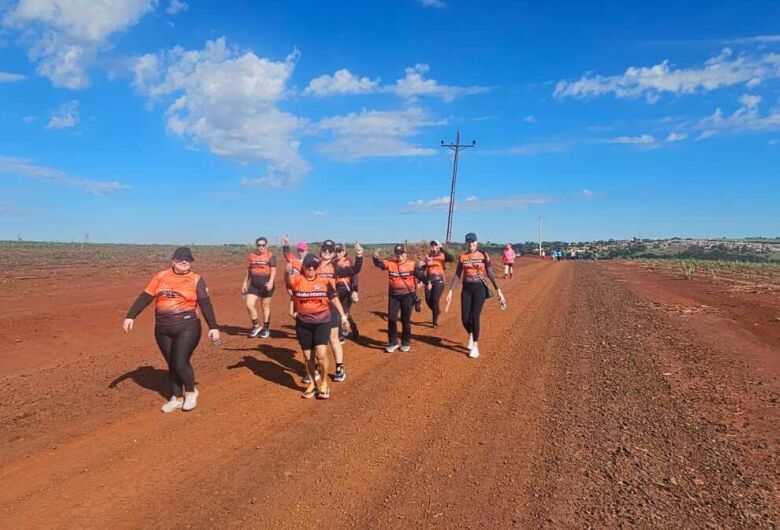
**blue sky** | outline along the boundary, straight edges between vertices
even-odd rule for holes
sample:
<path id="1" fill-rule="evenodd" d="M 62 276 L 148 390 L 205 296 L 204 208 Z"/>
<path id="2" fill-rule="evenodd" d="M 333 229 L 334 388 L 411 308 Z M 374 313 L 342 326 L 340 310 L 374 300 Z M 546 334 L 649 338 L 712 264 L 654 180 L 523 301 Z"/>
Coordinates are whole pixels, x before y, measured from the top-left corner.
<path id="1" fill-rule="evenodd" d="M 444 238 L 452 155 L 439 141 L 453 142 L 456 130 L 478 146 L 461 154 L 453 239 L 471 230 L 491 242 L 535 240 L 537 216 L 544 217 L 544 239 L 576 240 L 631 237 L 779 235 L 780 91 L 780 7 L 774 2 L 653 2 L 642 6 L 624 2 L 492 2 L 481 8 L 459 0 L 419 0 L 331 2 L 152 0 L 0 0 L 0 239 L 79 240 L 114 242 L 216 243 L 248 241 L 261 234 L 274 238 L 288 232 L 293 239 L 384 241 Z"/>

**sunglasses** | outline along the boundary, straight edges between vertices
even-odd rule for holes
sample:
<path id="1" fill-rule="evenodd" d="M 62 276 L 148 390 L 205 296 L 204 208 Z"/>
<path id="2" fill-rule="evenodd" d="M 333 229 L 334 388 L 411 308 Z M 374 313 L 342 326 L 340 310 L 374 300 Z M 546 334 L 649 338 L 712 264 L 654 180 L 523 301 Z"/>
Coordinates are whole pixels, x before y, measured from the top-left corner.
<path id="1" fill-rule="evenodd" d="M 266 247 L 267 245 L 263 243 L 259 243 L 258 242 L 257 247 Z"/>

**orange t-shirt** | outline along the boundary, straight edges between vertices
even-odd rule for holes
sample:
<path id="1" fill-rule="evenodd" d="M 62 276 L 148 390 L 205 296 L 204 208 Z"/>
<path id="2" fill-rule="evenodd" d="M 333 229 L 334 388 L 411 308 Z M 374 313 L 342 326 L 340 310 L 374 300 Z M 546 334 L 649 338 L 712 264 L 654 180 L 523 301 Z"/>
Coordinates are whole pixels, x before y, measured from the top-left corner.
<path id="1" fill-rule="evenodd" d="M 459 260 L 459 268 L 462 272 L 464 282 L 487 282 L 487 269 L 490 265 L 490 260 L 488 254 L 478 250 L 472 253 L 461 253 Z"/>
<path id="2" fill-rule="evenodd" d="M 334 279 L 324 278 L 317 274 L 311 281 L 303 274 L 297 274 L 289 279 L 295 311 L 302 322 L 316 324 L 329 322 L 331 318 L 330 300 L 336 296 L 336 289 Z"/>
<path id="3" fill-rule="evenodd" d="M 248 264 L 247 266 L 251 282 L 256 285 L 260 285 L 264 284 L 270 279 L 271 269 L 276 267 L 276 263 L 275 256 L 267 249 L 261 252 L 252 252 L 248 258 Z"/>
<path id="4" fill-rule="evenodd" d="M 414 261 L 408 259 L 402 263 L 392 260 L 384 260 L 384 267 L 388 272 L 389 286 L 390 292 L 394 295 L 414 294 L 416 290 L 416 285 L 415 270 L 416 266 Z"/>
<path id="5" fill-rule="evenodd" d="M 443 280 L 445 263 L 446 258 L 444 252 L 440 252 L 433 256 L 429 254 L 425 257 L 424 261 L 427 275 L 430 279 Z"/>
<path id="6" fill-rule="evenodd" d="M 205 284 L 200 276 L 192 271 L 185 274 L 178 274 L 169 268 L 156 274 L 148 284 L 144 291 L 154 297 L 156 321 L 161 324 L 171 324 L 198 318 L 197 306 L 200 290 L 202 298 L 206 292 Z"/>

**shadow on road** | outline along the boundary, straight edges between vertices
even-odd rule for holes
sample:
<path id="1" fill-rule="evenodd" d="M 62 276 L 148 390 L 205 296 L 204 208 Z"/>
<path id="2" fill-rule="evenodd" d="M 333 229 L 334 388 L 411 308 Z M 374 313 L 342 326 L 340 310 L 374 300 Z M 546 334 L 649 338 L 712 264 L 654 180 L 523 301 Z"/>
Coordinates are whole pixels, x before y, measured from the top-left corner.
<path id="1" fill-rule="evenodd" d="M 157 392 L 161 396 L 167 399 L 170 397 L 170 385 L 167 370 L 158 369 L 148 365 L 144 365 L 137 368 L 118 377 L 109 384 L 107 388 L 115 389 L 119 383 L 129 379 L 136 383 L 140 387 Z"/>

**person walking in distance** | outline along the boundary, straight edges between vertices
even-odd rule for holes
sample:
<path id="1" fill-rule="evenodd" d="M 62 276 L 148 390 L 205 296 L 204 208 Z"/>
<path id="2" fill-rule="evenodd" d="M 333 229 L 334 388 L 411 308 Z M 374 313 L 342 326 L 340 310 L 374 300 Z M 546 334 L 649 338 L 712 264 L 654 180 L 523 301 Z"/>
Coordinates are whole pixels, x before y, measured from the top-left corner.
<path id="1" fill-rule="evenodd" d="M 270 336 L 271 298 L 273 296 L 276 273 L 276 261 L 275 257 L 268 248 L 267 238 L 259 237 L 256 241 L 256 250 L 251 253 L 248 258 L 248 270 L 242 286 L 241 291 L 245 298 L 246 307 L 253 326 L 248 336 L 266 338 Z M 264 325 L 260 326 L 256 304 L 259 298 L 261 305 Z"/>
<path id="2" fill-rule="evenodd" d="M 301 396 L 306 399 L 315 397 L 327 400 L 330 396 L 330 388 L 326 379 L 322 378 L 317 388 L 315 372 L 317 366 L 326 374 L 328 369 L 327 345 L 330 339 L 333 311 L 343 328 L 349 330 L 348 318 L 338 298 L 334 279 L 323 277 L 317 272 L 321 262 L 313 254 L 306 254 L 301 263 L 301 274 L 291 275 L 291 263 L 286 266 L 285 282 L 293 300 L 293 307 L 291 314 L 296 322 L 296 334 L 305 358 L 309 383 Z"/>
<path id="3" fill-rule="evenodd" d="M 411 350 L 411 320 L 412 310 L 416 303 L 420 304 L 416 292 L 418 281 L 416 274 L 417 270 L 415 262 L 407 257 L 405 246 L 401 244 L 396 244 L 393 251 L 394 255 L 392 259 L 383 260 L 377 250 L 373 254 L 373 262 L 376 267 L 388 272 L 388 339 L 387 352 L 391 353 L 399 349 L 397 323 L 399 311 L 401 315 L 402 330 L 400 348 L 403 353 Z"/>
<path id="4" fill-rule="evenodd" d="M 191 270 L 191 265 L 194 260 L 190 249 L 185 246 L 176 249 L 173 255 L 171 267 L 156 274 L 131 306 L 123 322 L 123 328 L 126 333 L 133 329 L 135 319 L 151 302 L 155 301 L 155 323 L 154 336 L 159 348 L 167 363 L 171 397 L 160 409 L 165 413 L 170 413 L 178 409 L 189 411 L 197 407 L 198 391 L 195 385 L 194 372 L 190 360 L 199 342 L 201 334 L 201 325 L 197 310 L 199 306 L 209 327 L 208 337 L 216 343 L 220 338 L 219 329 L 206 285 L 202 277 Z"/>
<path id="5" fill-rule="evenodd" d="M 465 237 L 466 248 L 459 258 L 455 274 L 451 282 L 447 296 L 445 312 L 449 309 L 452 299 L 453 291 L 458 281 L 462 279 L 461 302 L 461 315 L 463 327 L 469 334 L 469 340 L 468 345 L 470 358 L 477 358 L 480 354 L 478 346 L 480 335 L 480 317 L 486 299 L 492 294 L 487 283 L 487 277 L 497 292 L 501 306 L 505 306 L 506 301 L 492 270 L 489 255 L 478 248 L 478 242 L 476 234 L 468 233 Z"/>
<path id="6" fill-rule="evenodd" d="M 448 253 L 437 240 L 430 241 L 430 251 L 420 263 L 421 280 L 425 285 L 425 298 L 427 306 L 432 310 L 432 327 L 437 329 L 440 313 L 440 299 L 445 287 L 445 270 L 446 264 L 455 261 L 455 257 Z"/>
<path id="7" fill-rule="evenodd" d="M 513 275 L 513 268 L 516 256 L 515 252 L 510 244 L 506 244 L 503 250 L 502 255 L 502 262 L 504 266 L 504 279 L 510 278 L 511 279 Z"/>

